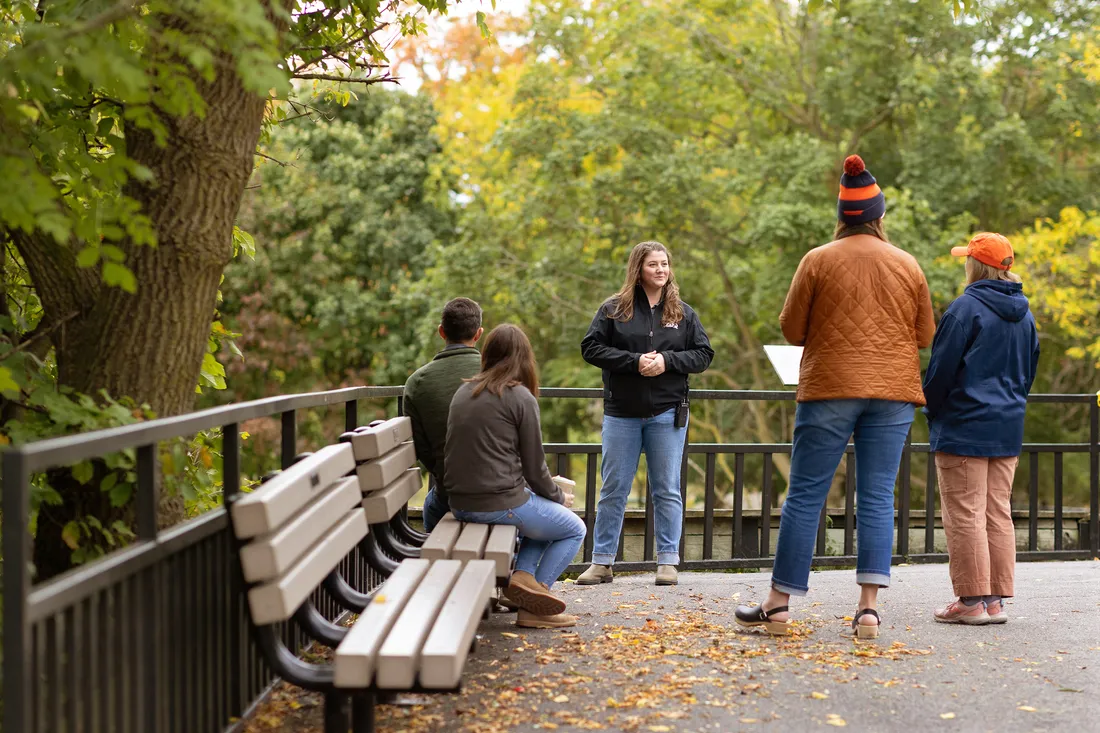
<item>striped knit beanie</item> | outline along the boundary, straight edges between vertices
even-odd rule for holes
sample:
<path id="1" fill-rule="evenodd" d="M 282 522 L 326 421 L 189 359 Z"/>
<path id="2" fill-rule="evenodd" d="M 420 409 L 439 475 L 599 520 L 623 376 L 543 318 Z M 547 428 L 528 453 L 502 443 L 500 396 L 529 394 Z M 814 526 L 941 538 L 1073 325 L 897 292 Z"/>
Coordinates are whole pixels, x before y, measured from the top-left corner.
<path id="1" fill-rule="evenodd" d="M 851 155 L 844 160 L 844 171 L 841 177 L 838 205 L 838 219 L 849 225 L 867 223 L 883 217 L 885 210 L 885 198 L 875 179 L 866 168 L 863 160 L 857 155 Z"/>

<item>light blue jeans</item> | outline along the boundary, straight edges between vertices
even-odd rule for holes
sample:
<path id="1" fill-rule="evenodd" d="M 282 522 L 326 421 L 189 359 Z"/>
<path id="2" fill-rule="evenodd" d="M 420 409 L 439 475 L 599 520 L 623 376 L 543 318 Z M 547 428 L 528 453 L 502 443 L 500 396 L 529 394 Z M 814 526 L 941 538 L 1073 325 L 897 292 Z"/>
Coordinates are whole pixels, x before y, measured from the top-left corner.
<path id="1" fill-rule="evenodd" d="M 582 544 L 586 533 L 585 523 L 575 514 L 562 505 L 544 498 L 527 489 L 527 501 L 518 507 L 509 510 L 489 512 L 475 512 L 452 510 L 453 515 L 461 522 L 510 525 L 517 527 L 521 540 L 514 570 L 529 572 L 539 582 L 551 587 L 574 558 Z"/>
<path id="2" fill-rule="evenodd" d="M 810 569 L 819 520 L 833 477 L 854 432 L 857 515 L 857 583 L 888 587 L 890 580 L 894 526 L 894 488 L 900 461 L 914 414 L 913 404 L 871 399 L 808 402 L 797 404 L 788 496 L 783 506 L 771 585 L 780 592 L 798 596 L 806 596 Z"/>
<path id="3" fill-rule="evenodd" d="M 674 427 L 675 408 L 649 418 L 624 418 L 604 415 L 602 430 L 602 486 L 595 519 L 592 563 L 612 566 L 616 555 L 627 503 L 642 452 L 646 455 L 651 494 L 654 506 L 654 527 L 658 565 L 679 565 L 679 545 L 682 531 L 683 509 L 680 481 L 681 462 L 687 429 Z"/>

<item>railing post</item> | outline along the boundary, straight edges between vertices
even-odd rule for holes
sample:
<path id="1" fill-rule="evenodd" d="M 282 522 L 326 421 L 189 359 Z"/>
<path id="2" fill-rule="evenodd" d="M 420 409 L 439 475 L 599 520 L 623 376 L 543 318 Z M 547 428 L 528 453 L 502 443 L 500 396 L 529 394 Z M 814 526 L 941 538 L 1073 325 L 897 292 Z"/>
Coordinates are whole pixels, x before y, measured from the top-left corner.
<path id="1" fill-rule="evenodd" d="M 347 432 L 354 431 L 358 426 L 358 401 L 353 399 L 345 403 L 345 431 Z"/>
<path id="2" fill-rule="evenodd" d="M 139 540 L 156 540 L 157 532 L 158 484 L 156 480 L 156 445 L 142 445 L 137 450 L 137 490 L 136 503 L 137 525 L 137 536 Z"/>
<path id="3" fill-rule="evenodd" d="M 145 730 L 157 730 L 157 656 L 160 621 L 157 601 L 155 568 L 148 568 L 137 577 L 140 597 L 137 601 L 137 636 L 140 640 L 137 653 L 139 668 L 136 678 L 137 688 L 135 697 L 141 707 L 142 723 Z M 157 539 L 157 520 L 158 494 L 156 444 L 141 445 L 137 450 L 137 490 L 136 505 L 138 541 L 155 543 Z"/>
<path id="4" fill-rule="evenodd" d="M 16 449 L 4 453 L 2 461 L 3 493 L 2 503 L 3 509 L 4 594 L 3 613 L 4 632 L 3 643 L 3 729 L 12 733 L 27 730 L 28 692 L 31 681 L 29 651 L 29 630 L 26 625 L 26 607 L 30 586 L 29 562 L 31 546 L 27 524 L 29 520 L 29 477 L 24 456 Z"/>
<path id="5" fill-rule="evenodd" d="M 229 617 L 223 620 L 227 625 L 227 647 L 230 657 L 226 691 L 229 711 L 242 711 L 245 701 L 242 657 L 248 654 L 243 642 L 242 627 L 243 579 L 231 529 L 227 528 L 227 540 L 231 549 L 227 554 L 229 566 L 228 570 Z M 223 503 L 228 513 L 240 490 L 239 427 L 236 422 L 222 427 L 223 477 Z M 229 721 L 220 721 L 221 726 Z"/>
<path id="6" fill-rule="evenodd" d="M 584 518 L 586 529 L 583 547 L 583 562 L 591 563 L 594 544 L 594 535 L 593 537 L 597 489 L 597 462 L 599 453 L 586 453 L 586 470 L 585 499 L 584 503 L 585 509 Z"/>
<path id="7" fill-rule="evenodd" d="M 1100 557 L 1100 402 L 1095 402 L 1090 405 L 1090 495 L 1090 547 L 1093 558 Z"/>
<path id="8" fill-rule="evenodd" d="M 285 470 L 294 463 L 294 458 L 297 453 L 296 414 L 295 410 L 289 410 L 281 414 L 281 469 Z"/>

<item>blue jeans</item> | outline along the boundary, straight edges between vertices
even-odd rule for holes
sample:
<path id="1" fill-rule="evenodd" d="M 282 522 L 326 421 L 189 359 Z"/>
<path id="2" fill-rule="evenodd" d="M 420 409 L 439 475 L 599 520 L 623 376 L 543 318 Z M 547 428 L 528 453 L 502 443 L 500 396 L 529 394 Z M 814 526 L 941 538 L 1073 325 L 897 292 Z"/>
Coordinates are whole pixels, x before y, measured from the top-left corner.
<path id="1" fill-rule="evenodd" d="M 777 548 L 773 567 L 772 586 L 780 592 L 801 596 L 807 594 L 809 574 L 819 520 L 832 480 L 842 458 L 850 436 L 854 433 L 857 512 L 857 583 L 888 587 L 890 579 L 894 525 L 894 487 L 900 461 L 914 413 L 913 404 L 871 399 L 851 399 L 801 403 L 797 405 L 788 495 L 782 509 Z"/>
<path id="2" fill-rule="evenodd" d="M 422 512 L 422 520 L 425 531 L 430 533 L 438 523 L 450 510 L 449 504 L 447 498 L 438 490 L 433 481 L 432 485 L 425 497 Z"/>
<path id="3" fill-rule="evenodd" d="M 517 527 L 521 540 L 514 570 L 527 572 L 534 576 L 538 582 L 552 586 L 572 561 L 582 544 L 586 533 L 585 523 L 575 514 L 562 505 L 544 498 L 527 489 L 527 502 L 510 510 L 487 512 L 474 512 L 454 510 L 453 514 L 459 521 L 486 524 L 503 524 Z"/>
<path id="4" fill-rule="evenodd" d="M 602 486 L 595 519 L 592 563 L 612 566 L 616 555 L 627 503 L 642 452 L 646 454 L 651 495 L 654 505 L 654 525 L 658 565 L 679 565 L 679 545 L 682 531 L 683 509 L 680 481 L 681 462 L 687 429 L 674 427 L 675 408 L 650 418 L 624 418 L 604 415 L 602 430 Z"/>

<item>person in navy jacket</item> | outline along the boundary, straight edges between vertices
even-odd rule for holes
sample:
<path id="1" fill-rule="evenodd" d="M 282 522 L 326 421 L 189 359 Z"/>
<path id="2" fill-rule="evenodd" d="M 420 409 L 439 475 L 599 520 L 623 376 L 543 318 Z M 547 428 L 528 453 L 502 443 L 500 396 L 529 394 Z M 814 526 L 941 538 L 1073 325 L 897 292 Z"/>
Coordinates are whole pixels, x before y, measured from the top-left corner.
<path id="1" fill-rule="evenodd" d="M 937 329 L 923 385 L 930 432 L 930 444 L 935 457 L 953 589 L 958 599 L 935 611 L 934 620 L 944 623 L 976 625 L 1007 622 L 1003 599 L 1014 595 L 1015 538 L 1010 501 L 1014 474 L 1022 447 L 1026 402 L 1035 377 L 1040 350 L 1035 322 L 1018 276 L 1010 271 L 1015 256 L 1008 240 L 998 233 L 975 234 L 967 246 L 951 249 L 954 256 L 966 256 L 967 288 L 948 308 Z"/>

